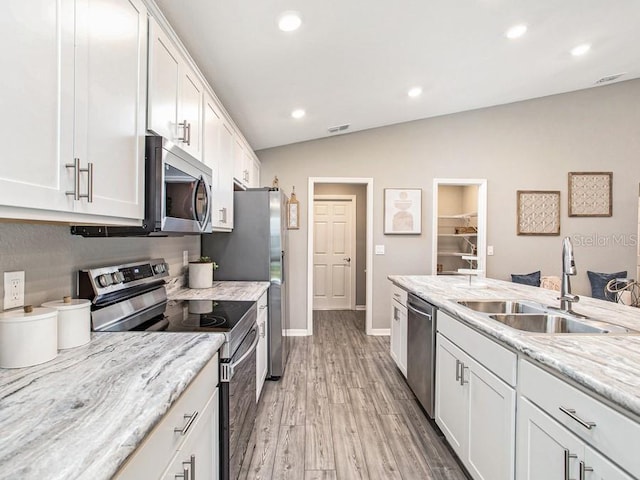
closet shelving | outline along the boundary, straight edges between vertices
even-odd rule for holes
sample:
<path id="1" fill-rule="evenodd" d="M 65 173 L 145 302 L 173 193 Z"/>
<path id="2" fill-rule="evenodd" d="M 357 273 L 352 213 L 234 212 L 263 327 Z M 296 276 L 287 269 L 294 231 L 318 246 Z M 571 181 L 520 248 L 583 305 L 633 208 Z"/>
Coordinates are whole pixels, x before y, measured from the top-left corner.
<path id="1" fill-rule="evenodd" d="M 443 275 L 453 275 L 462 274 L 467 275 L 477 273 L 478 264 L 477 249 L 477 212 L 443 215 L 438 215 L 438 265 L 442 265 L 442 269 L 437 272 Z"/>

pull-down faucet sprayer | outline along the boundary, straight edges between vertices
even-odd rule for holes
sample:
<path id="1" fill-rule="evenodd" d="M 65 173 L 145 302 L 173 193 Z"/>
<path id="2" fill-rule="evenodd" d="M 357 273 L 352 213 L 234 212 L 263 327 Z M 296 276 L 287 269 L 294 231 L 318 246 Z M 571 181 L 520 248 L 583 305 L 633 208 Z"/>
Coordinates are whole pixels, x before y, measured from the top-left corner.
<path id="1" fill-rule="evenodd" d="M 572 303 L 579 302 L 579 296 L 571 294 L 570 276 L 575 276 L 577 272 L 574 259 L 573 246 L 569 237 L 564 237 L 562 244 L 562 272 L 561 295 L 558 299 L 561 301 L 560 310 L 576 315 L 575 314 L 572 309 Z"/>

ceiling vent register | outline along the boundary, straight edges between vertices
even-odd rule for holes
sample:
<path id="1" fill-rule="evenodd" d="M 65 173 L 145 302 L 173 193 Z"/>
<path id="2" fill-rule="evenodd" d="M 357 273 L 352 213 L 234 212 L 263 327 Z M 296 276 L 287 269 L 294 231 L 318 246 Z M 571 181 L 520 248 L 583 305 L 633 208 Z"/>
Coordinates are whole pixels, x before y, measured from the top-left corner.
<path id="1" fill-rule="evenodd" d="M 596 81 L 595 84 L 601 84 L 610 82 L 615 80 L 619 78 L 625 74 L 627 72 L 623 73 L 622 73 L 610 75 L 603 77 Z"/>
<path id="2" fill-rule="evenodd" d="M 344 125 L 340 125 L 327 128 L 329 133 L 334 133 L 341 132 L 347 130 L 350 126 L 350 124 L 342 124 Z"/>

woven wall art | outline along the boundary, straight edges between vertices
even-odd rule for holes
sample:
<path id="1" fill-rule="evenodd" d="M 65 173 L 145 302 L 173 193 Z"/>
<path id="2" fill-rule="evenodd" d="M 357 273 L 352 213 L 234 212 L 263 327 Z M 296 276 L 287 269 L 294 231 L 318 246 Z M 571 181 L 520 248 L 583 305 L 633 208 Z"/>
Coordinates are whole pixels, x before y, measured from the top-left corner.
<path id="1" fill-rule="evenodd" d="M 560 191 L 525 191 L 519 190 L 517 193 L 517 235 L 560 235 Z"/>
<path id="2" fill-rule="evenodd" d="M 569 172 L 568 177 L 569 205 L 568 210 L 570 217 L 608 217 L 612 216 L 612 172 Z"/>

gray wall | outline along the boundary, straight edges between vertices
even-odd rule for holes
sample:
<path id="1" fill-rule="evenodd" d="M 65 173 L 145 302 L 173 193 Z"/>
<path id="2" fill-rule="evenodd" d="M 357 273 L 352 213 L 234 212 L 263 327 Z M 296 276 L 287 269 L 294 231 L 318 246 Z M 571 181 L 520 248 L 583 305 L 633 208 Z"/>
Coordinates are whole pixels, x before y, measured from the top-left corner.
<path id="1" fill-rule="evenodd" d="M 70 235 L 68 226 L 20 223 L 0 223 L 0 272 L 19 270 L 25 271 L 25 303 L 36 306 L 46 301 L 61 298 L 65 295 L 76 295 L 76 286 L 77 271 L 82 268 L 102 266 L 120 262 L 124 263 L 144 259 L 162 257 L 169 262 L 171 276 L 183 276 L 182 257 L 183 250 L 189 251 L 189 257 L 192 261 L 200 255 L 200 236 L 191 236 L 167 238 L 96 238 L 88 239 Z M 4 279 L 2 274 L 0 282 L 0 302 L 4 302 Z"/>
<path id="2" fill-rule="evenodd" d="M 362 306 L 366 305 L 366 280 L 365 276 L 366 264 L 366 185 L 348 184 L 316 184 L 315 189 L 315 194 L 320 195 L 328 195 L 332 194 L 341 195 L 356 195 L 356 297 L 356 306 Z"/>
<path id="3" fill-rule="evenodd" d="M 488 178 L 488 244 L 495 247 L 495 256 L 488 257 L 487 270 L 490 277 L 508 279 L 510 273 L 539 270 L 548 275 L 560 275 L 561 238 L 565 235 L 573 236 L 578 273 L 573 282 L 575 293 L 584 294 L 590 292 L 586 270 L 613 271 L 625 269 L 635 273 L 636 253 L 638 186 L 640 178 L 640 79 L 612 85 L 522 102 L 396 125 L 260 151 L 263 178 L 279 177 L 281 186 L 288 192 L 294 184 L 303 208 L 306 212 L 308 176 L 374 177 L 374 244 L 386 245 L 386 255 L 373 257 L 373 328 L 389 328 L 389 274 L 424 274 L 430 271 L 432 182 L 434 177 L 451 178 Z M 567 218 L 567 173 L 571 171 L 613 171 L 613 218 Z M 531 237 L 516 236 L 516 194 L 517 190 L 561 190 L 561 236 Z M 423 188 L 423 233 L 417 236 L 386 236 L 382 234 L 383 188 Z M 292 328 L 306 328 L 306 263 L 307 217 L 302 215 L 300 230 L 290 232 L 291 252 L 291 296 Z"/>

